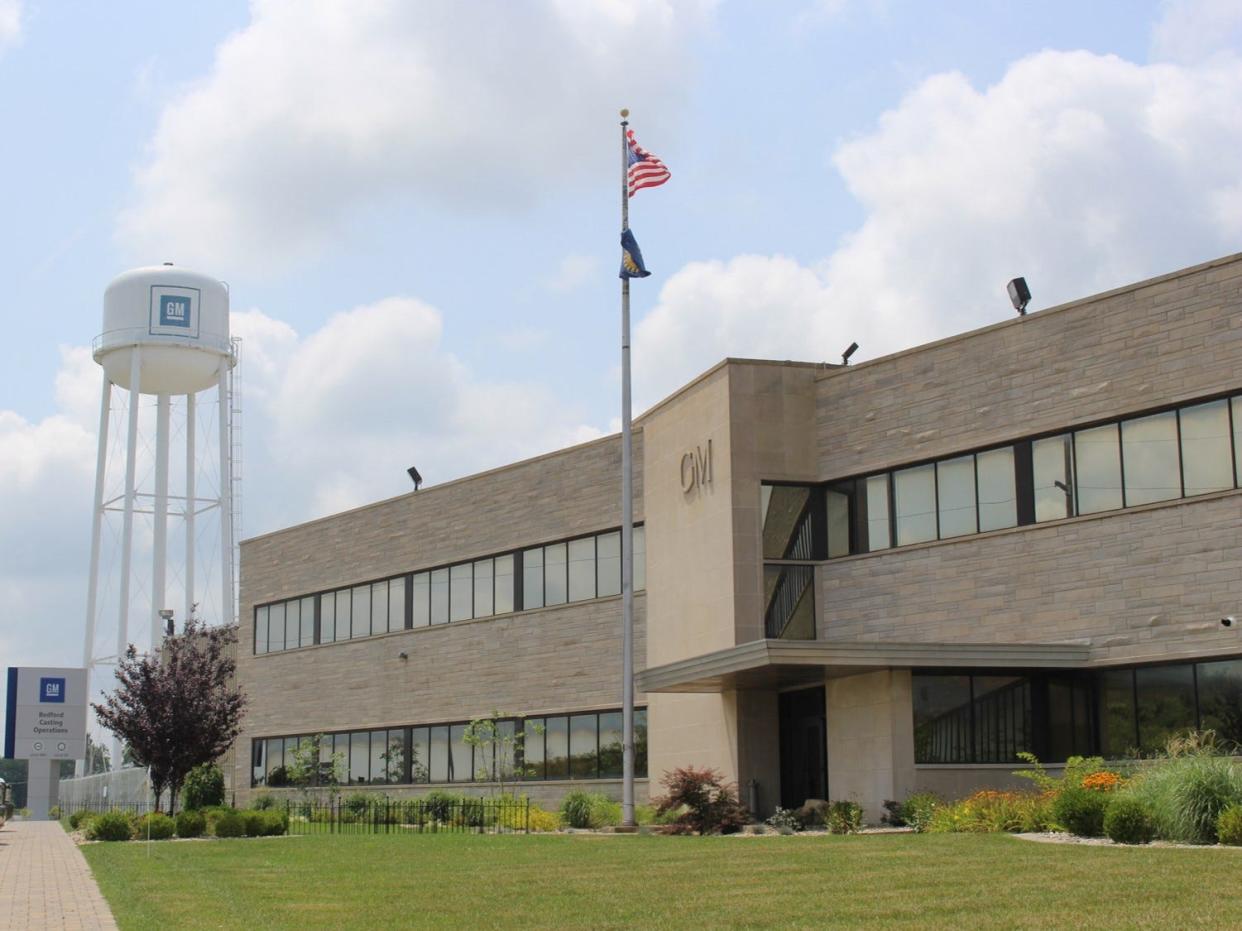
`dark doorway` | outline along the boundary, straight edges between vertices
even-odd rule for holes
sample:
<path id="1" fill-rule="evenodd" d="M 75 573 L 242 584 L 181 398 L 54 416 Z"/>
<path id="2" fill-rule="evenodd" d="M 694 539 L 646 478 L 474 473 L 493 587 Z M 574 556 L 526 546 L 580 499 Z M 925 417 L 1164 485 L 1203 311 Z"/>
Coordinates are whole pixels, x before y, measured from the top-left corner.
<path id="1" fill-rule="evenodd" d="M 781 808 L 798 808 L 809 798 L 828 799 L 826 746 L 825 690 L 823 686 L 779 694 L 779 725 L 781 784 Z"/>

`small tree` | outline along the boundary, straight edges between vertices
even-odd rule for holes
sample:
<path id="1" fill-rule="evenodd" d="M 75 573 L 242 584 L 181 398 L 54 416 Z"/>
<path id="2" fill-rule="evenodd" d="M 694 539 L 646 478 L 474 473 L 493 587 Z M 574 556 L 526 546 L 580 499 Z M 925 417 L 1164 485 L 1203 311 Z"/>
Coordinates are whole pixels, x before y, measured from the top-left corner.
<path id="1" fill-rule="evenodd" d="M 463 741 L 480 752 L 483 762 L 477 767 L 475 775 L 479 782 L 493 782 L 497 784 L 499 793 L 504 795 L 506 778 L 516 779 L 521 775 L 519 761 L 523 755 L 525 732 L 513 716 L 503 715 L 494 709 L 491 715 L 472 720 L 464 731 Z M 536 732 L 542 732 L 542 727 L 536 726 Z"/>
<path id="2" fill-rule="evenodd" d="M 345 770 L 344 754 L 339 751 L 332 753 L 328 759 L 324 760 L 321 753 L 321 748 L 328 739 L 323 733 L 310 737 L 304 737 L 299 740 L 292 754 L 292 760 L 285 767 L 288 784 L 302 789 L 305 799 L 309 801 L 312 789 L 318 787 L 334 791 L 339 787 L 340 779 Z"/>
<path id="3" fill-rule="evenodd" d="M 198 765 L 214 761 L 226 751 L 240 733 L 240 722 L 247 700 L 233 682 L 235 663 L 228 648 L 238 640 L 236 626 L 207 627 L 191 618 L 182 634 L 165 637 L 158 652 L 141 657 L 131 643 L 116 671 L 118 685 L 102 704 L 91 704 L 100 723 L 127 744 L 137 764 L 148 766 L 158 811 L 162 792 L 170 790 L 170 809 L 175 811 L 177 797 L 188 772 Z"/>

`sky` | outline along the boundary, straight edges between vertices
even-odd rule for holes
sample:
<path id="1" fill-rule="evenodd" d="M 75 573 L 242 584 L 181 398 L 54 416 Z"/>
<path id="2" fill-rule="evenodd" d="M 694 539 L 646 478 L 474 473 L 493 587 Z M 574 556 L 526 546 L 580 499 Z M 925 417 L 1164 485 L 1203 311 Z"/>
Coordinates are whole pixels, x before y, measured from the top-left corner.
<path id="1" fill-rule="evenodd" d="M 633 285 L 635 409 L 642 410 L 728 355 L 832 362 L 855 340 L 860 361 L 1009 317 L 1005 282 L 1024 274 L 1038 309 L 1242 250 L 1242 4 L 1234 0 L 1107 0 L 1039 3 L 878 0 L 483 0 L 468 4 L 435 1 L 221 0 L 208 4 L 70 0 L 0 0 L 0 311 L 6 332 L 0 352 L 0 665 L 75 665 L 81 658 L 101 373 L 90 357 L 106 282 L 126 268 L 172 261 L 228 281 L 244 386 L 243 538 L 407 491 L 412 463 L 430 485 L 616 431 L 619 423 L 619 108 L 628 106 L 638 141 L 668 164 L 673 179 L 633 198 L 630 220 L 653 276 Z"/>

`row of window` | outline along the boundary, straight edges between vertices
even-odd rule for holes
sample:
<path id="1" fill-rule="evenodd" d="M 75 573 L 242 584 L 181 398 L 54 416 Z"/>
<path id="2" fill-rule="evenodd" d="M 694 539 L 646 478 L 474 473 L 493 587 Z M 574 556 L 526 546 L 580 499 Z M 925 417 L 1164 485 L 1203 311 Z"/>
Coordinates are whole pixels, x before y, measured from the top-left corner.
<path id="1" fill-rule="evenodd" d="M 621 546 L 619 530 L 569 540 L 256 607 L 253 652 L 259 654 L 324 643 L 337 642 L 399 630 L 512 613 L 519 604 L 525 610 L 617 595 L 621 593 Z M 645 589 L 645 534 L 642 526 L 634 527 L 634 590 Z"/>
<path id="2" fill-rule="evenodd" d="M 1205 494 L 1242 486 L 1242 396 L 1190 404 L 1160 412 L 881 473 L 818 486 L 763 485 L 763 556 L 768 559 L 825 559 Z"/>
<path id="3" fill-rule="evenodd" d="M 466 740 L 467 722 L 365 731 L 257 739 L 252 742 L 252 786 L 287 787 L 307 779 L 314 785 L 349 784 L 364 785 L 445 783 L 505 780 L 610 779 L 622 777 L 622 712 L 612 711 L 497 720 L 494 739 L 485 745 L 473 745 Z M 635 776 L 647 776 L 646 709 L 635 709 Z"/>
<path id="4" fill-rule="evenodd" d="M 1080 673 L 1050 673 L 1027 676 L 922 674 L 913 675 L 915 752 L 917 763 L 1012 763 L 1021 751 L 1033 752 L 1044 761 L 1061 762 L 1073 755 L 1097 755 L 1118 758 L 1161 750 L 1170 738 L 1190 730 L 1213 730 L 1221 741 L 1242 747 L 1242 658 L 1218 661 L 1139 667 Z"/>

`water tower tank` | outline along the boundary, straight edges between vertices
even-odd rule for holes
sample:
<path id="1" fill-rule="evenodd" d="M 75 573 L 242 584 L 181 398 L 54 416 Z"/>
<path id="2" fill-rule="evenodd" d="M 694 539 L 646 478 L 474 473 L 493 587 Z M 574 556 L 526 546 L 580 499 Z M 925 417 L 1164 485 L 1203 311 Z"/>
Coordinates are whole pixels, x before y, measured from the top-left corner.
<path id="1" fill-rule="evenodd" d="M 169 265 L 133 269 L 116 277 L 105 289 L 102 334 L 95 339 L 93 356 L 114 384 L 130 390 L 132 355 L 137 347 L 141 353 L 139 393 L 181 395 L 201 391 L 217 383 L 222 358 L 231 361 L 228 290 L 222 282 L 199 273 Z"/>

